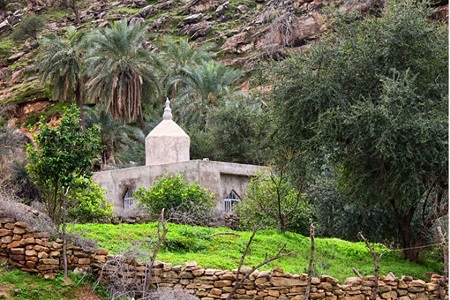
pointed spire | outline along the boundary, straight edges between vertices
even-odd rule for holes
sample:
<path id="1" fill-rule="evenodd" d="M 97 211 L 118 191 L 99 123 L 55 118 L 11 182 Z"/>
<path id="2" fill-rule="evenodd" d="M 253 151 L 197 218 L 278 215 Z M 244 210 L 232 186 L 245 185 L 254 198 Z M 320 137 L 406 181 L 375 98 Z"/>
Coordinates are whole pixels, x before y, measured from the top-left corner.
<path id="1" fill-rule="evenodd" d="M 163 120 L 172 120 L 172 114 L 170 106 L 170 102 L 168 98 L 167 99 L 165 103 L 165 107 L 163 115 Z"/>

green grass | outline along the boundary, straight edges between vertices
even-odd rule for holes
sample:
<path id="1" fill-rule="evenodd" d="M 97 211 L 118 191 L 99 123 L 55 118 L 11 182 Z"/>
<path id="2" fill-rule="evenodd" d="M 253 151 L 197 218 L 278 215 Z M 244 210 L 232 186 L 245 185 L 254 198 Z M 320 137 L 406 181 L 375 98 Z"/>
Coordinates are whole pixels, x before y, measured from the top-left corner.
<path id="1" fill-rule="evenodd" d="M 184 225 L 168 224 L 168 232 L 162 249 L 158 255 L 158 260 L 175 264 L 181 264 L 188 261 L 195 261 L 204 268 L 233 269 L 237 266 L 251 233 L 234 231 L 224 228 L 215 228 L 193 227 Z M 363 275 L 373 274 L 374 270 L 372 255 L 363 243 L 353 243 L 337 239 L 323 238 L 316 238 L 315 264 L 318 275 L 326 274 L 338 278 L 342 282 L 345 278 L 355 276 L 351 267 L 356 268 Z M 111 254 L 122 254 L 127 250 L 132 248 L 139 249 L 141 259 L 145 259 L 151 256 L 151 249 L 157 227 L 155 223 L 134 225 L 126 224 L 115 225 L 103 224 L 93 224 L 73 225 L 70 230 L 88 238 L 97 240 L 100 247 L 109 249 Z M 284 257 L 266 266 L 261 270 L 270 270 L 277 266 L 281 267 L 285 272 L 296 273 L 305 273 L 307 269 L 310 250 L 310 241 L 308 237 L 292 233 L 281 234 L 274 230 L 265 230 L 257 233 L 246 259 L 245 265 L 250 267 L 263 261 L 265 254 L 274 255 L 285 242 L 287 251 L 295 252 L 292 256 Z M 379 244 L 375 244 L 376 253 L 382 254 L 380 265 L 380 274 L 385 275 L 389 272 L 393 272 L 397 276 L 408 275 L 423 279 L 427 279 L 426 272 L 438 272 L 442 264 L 432 263 L 414 264 L 403 259 L 401 253 L 397 251 L 391 251 Z M 222 234 L 225 232 L 233 234 Z"/>
<path id="2" fill-rule="evenodd" d="M 16 85 L 11 88 L 9 93 L 7 97 L 2 101 L 2 104 L 14 103 L 17 104 L 25 102 L 30 102 L 34 100 L 51 98 L 51 94 L 47 85 L 43 85 L 40 81 L 36 80 L 35 81 L 27 82 L 20 85 Z"/>
<path id="3" fill-rule="evenodd" d="M 41 300 L 77 299 L 81 288 L 87 288 L 85 290 L 92 290 L 90 281 L 83 278 L 79 275 L 75 275 L 69 271 L 70 284 L 66 284 L 62 275 L 58 275 L 56 278 L 49 280 L 44 279 L 32 274 L 26 273 L 19 270 L 11 270 L 3 266 L 4 267 L 0 267 L 0 299 L 29 300 L 27 299 Z M 105 298 L 106 299 L 104 291 L 98 291 L 97 295 Z"/>
<path id="4" fill-rule="evenodd" d="M 14 46 L 14 42 L 10 39 L 6 38 L 0 40 L 0 58 L 6 58 L 13 54 L 13 52 L 12 51 Z"/>

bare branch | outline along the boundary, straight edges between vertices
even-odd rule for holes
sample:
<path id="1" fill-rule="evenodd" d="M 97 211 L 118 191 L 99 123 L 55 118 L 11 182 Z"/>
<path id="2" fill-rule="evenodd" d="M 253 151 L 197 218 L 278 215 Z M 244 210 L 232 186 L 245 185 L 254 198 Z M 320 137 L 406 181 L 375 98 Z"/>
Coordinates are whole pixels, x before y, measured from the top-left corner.
<path id="1" fill-rule="evenodd" d="M 374 249 L 370 244 L 368 239 L 367 239 L 363 236 L 362 232 L 358 232 L 358 237 L 362 239 L 365 243 L 367 247 L 370 251 L 374 259 L 375 274 L 375 284 L 372 290 L 371 300 L 376 300 L 378 295 L 379 285 L 379 264 L 380 256 L 377 255 Z"/>
<path id="2" fill-rule="evenodd" d="M 235 284 L 229 294 L 226 300 L 231 300 L 236 292 L 237 289 L 242 285 L 245 280 L 249 278 L 252 273 L 259 268 L 269 263 L 282 257 L 292 255 L 294 252 L 282 253 L 286 245 L 285 244 L 281 247 L 275 256 L 269 258 L 267 252 L 264 261 L 257 265 L 252 267 L 250 271 L 245 274 L 241 279 L 239 279 L 240 271 L 253 239 L 256 233 L 257 228 L 255 227 L 247 245 L 241 258 L 237 271 Z"/>
<path id="3" fill-rule="evenodd" d="M 310 296 L 311 286 L 313 271 L 314 253 L 315 249 L 314 230 L 314 225 L 311 221 L 310 226 L 310 233 L 311 247 L 309 263 L 308 268 L 308 277 L 305 295 L 305 300 L 309 300 Z"/>

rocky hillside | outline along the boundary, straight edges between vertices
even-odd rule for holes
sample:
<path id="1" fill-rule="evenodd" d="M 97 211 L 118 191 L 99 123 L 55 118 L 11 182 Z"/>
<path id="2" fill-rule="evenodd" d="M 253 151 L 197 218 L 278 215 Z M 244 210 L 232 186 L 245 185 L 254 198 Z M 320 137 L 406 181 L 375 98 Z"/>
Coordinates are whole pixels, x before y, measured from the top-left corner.
<path id="1" fill-rule="evenodd" d="M 0 117 L 0 121 L 12 123 L 19 121 L 19 125 L 28 115 L 47 107 L 51 97 L 49 91 L 37 78 L 34 61 L 40 46 L 34 38 L 19 43 L 12 41 L 11 36 L 24 17 L 34 14 L 41 16 L 45 21 L 44 29 L 38 33 L 37 38 L 53 33 L 62 34 L 68 26 L 75 26 L 79 29 L 107 26 L 111 21 L 126 18 L 131 22 L 143 22 L 149 26 L 149 36 L 148 47 L 154 51 L 158 51 L 154 43 L 165 35 L 176 36 L 187 36 L 191 40 L 199 43 L 212 42 L 216 45 L 215 50 L 218 58 L 227 64 L 241 67 L 247 71 L 251 71 L 253 66 L 261 58 L 270 57 L 283 58 L 287 51 L 296 50 L 301 51 L 328 29 L 326 15 L 331 13 L 336 14 L 350 14 L 357 11 L 367 14 L 376 13 L 382 6 L 383 0 L 198 0 L 103 0 L 99 1 L 85 0 L 73 0 L 72 5 L 67 5 L 71 1 L 57 0 L 46 0 L 16 1 L 0 0 Z M 448 16 L 448 1 L 442 1 L 434 4 L 435 17 L 446 20 Z"/>

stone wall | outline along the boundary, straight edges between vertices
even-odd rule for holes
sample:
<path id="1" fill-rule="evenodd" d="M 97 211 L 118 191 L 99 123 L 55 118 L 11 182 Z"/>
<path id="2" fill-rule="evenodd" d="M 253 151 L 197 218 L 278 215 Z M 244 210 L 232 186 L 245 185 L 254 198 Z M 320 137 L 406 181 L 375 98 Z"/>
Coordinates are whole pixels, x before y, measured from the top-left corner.
<path id="1" fill-rule="evenodd" d="M 0 218 L 0 263 L 6 261 L 11 265 L 24 271 L 40 274 L 47 278 L 53 277 L 62 267 L 62 241 L 58 239 L 52 240 L 48 232 L 38 232 L 28 227 L 26 223 L 13 220 Z M 157 262 L 152 270 L 151 283 L 160 290 L 181 289 L 203 300 L 226 299 L 233 286 L 237 276 L 237 271 L 205 269 L 193 262 L 175 266 L 169 263 Z M 84 250 L 80 247 L 69 243 L 67 254 L 70 269 L 81 268 L 87 271 L 93 272 L 110 282 L 115 282 L 122 285 L 126 284 L 141 285 L 145 282 L 146 270 L 145 264 L 138 263 L 133 259 L 120 256 L 108 255 L 107 249 L 98 249 L 94 251 Z M 263 271 L 253 273 L 236 292 L 235 299 L 261 299 L 265 300 L 288 299 L 300 300 L 305 298 L 307 279 L 307 274 L 295 275 L 284 273 L 280 268 L 276 268 L 272 271 Z M 432 299 L 448 299 L 447 283 L 440 275 L 433 275 L 430 282 L 415 280 L 409 276 L 398 278 L 391 274 L 380 277 L 379 286 L 379 299 L 419 300 Z M 346 300 L 369 300 L 374 284 L 374 276 L 369 276 L 349 278 L 342 284 L 336 279 L 326 275 L 312 278 L 311 299 Z M 243 268 L 242 273 L 249 272 L 250 268 Z M 245 275 L 240 274 L 240 278 Z"/>

